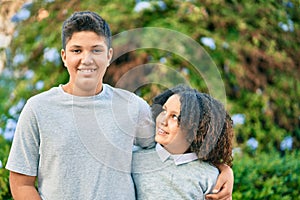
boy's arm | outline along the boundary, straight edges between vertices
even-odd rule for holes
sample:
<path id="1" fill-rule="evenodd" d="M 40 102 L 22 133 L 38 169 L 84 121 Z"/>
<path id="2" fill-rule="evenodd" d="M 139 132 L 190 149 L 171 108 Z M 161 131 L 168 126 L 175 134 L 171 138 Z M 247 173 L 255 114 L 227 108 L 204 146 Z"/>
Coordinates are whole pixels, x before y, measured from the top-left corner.
<path id="1" fill-rule="evenodd" d="M 143 101 L 139 101 L 139 114 L 137 120 L 137 127 L 135 137 L 134 144 L 143 148 L 150 148 L 154 147 L 155 144 L 154 139 L 155 128 L 155 124 L 152 118 L 151 109 L 149 105 L 148 105 L 146 101 L 142 100 Z"/>
<path id="2" fill-rule="evenodd" d="M 216 184 L 213 190 L 213 194 L 210 194 L 206 195 L 206 199 L 210 199 L 215 200 L 219 199 L 226 200 L 230 200 L 232 199 L 232 195 L 234 180 L 234 175 L 232 169 L 227 165 L 223 164 L 217 166 L 220 171 Z"/>
<path id="3" fill-rule="evenodd" d="M 35 187 L 35 183 L 36 177 L 34 176 L 29 176 L 14 172 L 10 171 L 10 187 L 12 195 L 15 200 L 41 200 L 41 198 L 38 192 Z"/>

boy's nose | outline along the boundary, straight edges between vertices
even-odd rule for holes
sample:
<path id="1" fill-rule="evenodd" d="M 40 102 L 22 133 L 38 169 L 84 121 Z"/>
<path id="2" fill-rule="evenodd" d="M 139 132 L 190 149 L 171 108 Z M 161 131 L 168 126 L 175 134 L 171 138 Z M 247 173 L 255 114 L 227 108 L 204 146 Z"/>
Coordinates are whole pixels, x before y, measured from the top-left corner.
<path id="1" fill-rule="evenodd" d="M 88 53 L 86 54 L 85 54 L 81 60 L 81 63 L 85 65 L 89 65 L 93 63 L 93 61 L 92 56 Z"/>

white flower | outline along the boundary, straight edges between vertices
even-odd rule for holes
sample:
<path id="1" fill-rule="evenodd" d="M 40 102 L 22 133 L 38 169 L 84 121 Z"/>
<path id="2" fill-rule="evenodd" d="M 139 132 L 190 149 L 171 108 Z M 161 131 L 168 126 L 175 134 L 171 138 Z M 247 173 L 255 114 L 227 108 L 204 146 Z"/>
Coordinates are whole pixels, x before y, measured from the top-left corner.
<path id="1" fill-rule="evenodd" d="M 287 150 L 291 150 L 293 145 L 293 138 L 290 136 L 286 136 L 280 144 L 280 149 L 283 151 Z"/>
<path id="2" fill-rule="evenodd" d="M 168 60 L 164 57 L 161 57 L 159 61 L 161 61 L 159 62 L 165 64 L 167 61 Z"/>
<path id="3" fill-rule="evenodd" d="M 288 19 L 288 23 L 287 24 L 282 22 L 279 22 L 278 25 L 283 31 L 288 32 L 288 31 L 293 32 L 294 30 L 294 24 L 292 20 L 290 19 Z"/>
<path id="4" fill-rule="evenodd" d="M 4 77 L 8 78 L 12 78 L 13 76 L 13 70 L 9 68 L 4 68 L 4 70 L 3 70 L 1 75 Z"/>
<path id="5" fill-rule="evenodd" d="M 19 65 L 19 64 L 24 62 L 26 58 L 24 54 L 16 54 L 13 59 L 13 65 Z"/>
<path id="6" fill-rule="evenodd" d="M 147 9 L 152 9 L 152 6 L 150 2 L 146 2 L 143 1 L 139 2 L 135 5 L 134 10 L 135 12 L 139 12 L 143 11 Z"/>
<path id="7" fill-rule="evenodd" d="M 32 79 L 34 75 L 35 74 L 33 70 L 27 70 L 24 75 L 25 78 L 28 79 Z"/>
<path id="8" fill-rule="evenodd" d="M 279 22 L 278 25 L 283 31 L 287 32 L 288 31 L 288 27 L 287 24 L 283 23 L 284 22 Z"/>
<path id="9" fill-rule="evenodd" d="M 8 119 L 6 123 L 6 125 L 3 135 L 6 140 L 12 140 L 12 139 L 14 135 L 15 129 L 17 124 L 15 120 L 13 119 Z"/>
<path id="10" fill-rule="evenodd" d="M 57 65 L 59 64 L 60 60 L 60 55 L 56 48 L 48 48 L 48 47 L 44 49 L 44 61 L 47 61 L 55 63 Z"/>
<path id="11" fill-rule="evenodd" d="M 160 10 L 166 10 L 167 7 L 164 1 L 157 1 L 157 5 L 159 6 Z"/>
<path id="12" fill-rule="evenodd" d="M 25 8 L 21 8 L 11 19 L 12 22 L 18 22 L 26 20 L 30 17 L 30 13 L 31 14 L 29 10 Z"/>
<path id="13" fill-rule="evenodd" d="M 1 159 L 0 162 L 0 168 L 3 168 L 3 165 Z"/>
<path id="14" fill-rule="evenodd" d="M 38 90 L 39 90 L 43 89 L 44 85 L 44 81 L 40 80 L 35 84 L 35 88 Z"/>
<path id="15" fill-rule="evenodd" d="M 16 107 L 17 106 L 13 106 L 9 108 L 11 109 L 8 110 L 8 112 L 11 116 L 15 116 L 16 115 L 18 111 Z"/>
<path id="16" fill-rule="evenodd" d="M 202 37 L 200 40 L 202 44 L 208 47 L 212 50 L 215 50 L 216 48 L 215 42 L 214 39 L 207 37 Z"/>
<path id="17" fill-rule="evenodd" d="M 166 10 L 167 7 L 164 1 L 150 1 L 152 2 L 146 1 L 137 1 L 137 2 L 134 8 L 134 12 L 141 12 L 145 10 L 155 11 L 155 6 L 157 6 L 161 11 Z"/>
<path id="18" fill-rule="evenodd" d="M 233 116 L 232 114 L 232 118 L 231 116 L 234 125 L 241 125 L 245 123 L 245 115 L 243 114 L 234 114 Z"/>
<path id="19" fill-rule="evenodd" d="M 251 137 L 252 138 L 248 139 L 247 144 L 247 146 L 251 148 L 252 150 L 256 150 L 258 146 L 258 142 L 255 138 Z"/>
<path id="20" fill-rule="evenodd" d="M 10 108 L 8 111 L 11 116 L 15 118 L 18 118 L 19 116 L 19 114 L 25 104 L 25 100 L 24 99 L 20 99 L 18 103 L 15 105 L 11 107 Z"/>

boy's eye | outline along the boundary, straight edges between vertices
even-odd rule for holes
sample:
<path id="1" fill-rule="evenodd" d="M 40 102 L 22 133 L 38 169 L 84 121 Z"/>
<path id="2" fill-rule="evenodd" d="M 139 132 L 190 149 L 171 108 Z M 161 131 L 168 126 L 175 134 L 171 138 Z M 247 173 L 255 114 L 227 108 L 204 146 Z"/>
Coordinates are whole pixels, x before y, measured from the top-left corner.
<path id="1" fill-rule="evenodd" d="M 94 49 L 93 52 L 96 53 L 101 53 L 103 51 L 99 49 Z"/>
<path id="2" fill-rule="evenodd" d="M 81 52 L 81 50 L 79 49 L 74 49 L 70 51 L 74 52 L 73 53 L 77 54 Z"/>

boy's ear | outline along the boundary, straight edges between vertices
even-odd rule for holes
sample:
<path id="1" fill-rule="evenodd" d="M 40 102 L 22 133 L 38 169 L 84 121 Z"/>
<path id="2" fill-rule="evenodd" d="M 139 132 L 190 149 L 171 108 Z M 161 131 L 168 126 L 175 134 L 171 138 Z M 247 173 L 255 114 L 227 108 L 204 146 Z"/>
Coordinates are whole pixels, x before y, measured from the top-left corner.
<path id="1" fill-rule="evenodd" d="M 61 49 L 61 57 L 63 62 L 66 68 L 65 62 L 66 58 L 66 53 L 64 49 Z"/>
<path id="2" fill-rule="evenodd" d="M 108 51 L 108 56 L 107 54 L 108 58 L 108 66 L 109 66 L 113 56 L 113 50 L 111 47 Z"/>

